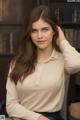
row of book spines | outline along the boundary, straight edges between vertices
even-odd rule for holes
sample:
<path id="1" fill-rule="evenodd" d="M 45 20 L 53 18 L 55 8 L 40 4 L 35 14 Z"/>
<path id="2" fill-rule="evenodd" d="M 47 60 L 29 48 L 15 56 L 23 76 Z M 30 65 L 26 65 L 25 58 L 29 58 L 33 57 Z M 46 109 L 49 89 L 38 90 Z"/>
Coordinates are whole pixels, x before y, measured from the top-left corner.
<path id="1" fill-rule="evenodd" d="M 12 33 L 0 33 L 0 54 L 11 53 L 13 53 L 13 37 Z"/>
<path id="2" fill-rule="evenodd" d="M 64 31 L 66 38 L 69 42 L 70 44 L 76 48 L 79 48 L 80 50 L 80 30 L 74 29 L 64 29 Z"/>
<path id="3" fill-rule="evenodd" d="M 67 8 L 69 7 L 59 8 L 60 7 L 55 8 L 55 13 L 60 21 L 62 22 L 60 23 L 80 23 L 80 8 L 75 6 L 74 8 Z"/>

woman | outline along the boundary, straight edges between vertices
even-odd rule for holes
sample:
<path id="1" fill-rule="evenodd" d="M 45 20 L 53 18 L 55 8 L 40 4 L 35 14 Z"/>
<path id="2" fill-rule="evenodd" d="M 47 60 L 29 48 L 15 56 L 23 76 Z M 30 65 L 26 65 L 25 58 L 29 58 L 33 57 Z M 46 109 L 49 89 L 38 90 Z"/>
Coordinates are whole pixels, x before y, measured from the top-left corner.
<path id="1" fill-rule="evenodd" d="M 7 112 L 10 117 L 23 119 L 28 120 L 62 120 L 61 115 L 60 117 L 60 112 L 62 105 L 64 97 L 64 86 L 65 78 L 66 74 L 74 73 L 79 71 L 80 69 L 80 55 L 67 41 L 60 27 L 57 19 L 50 9 L 46 6 L 41 5 L 43 6 L 37 6 L 39 7 L 33 9 L 32 13 L 31 13 L 29 21 L 23 41 L 23 48 L 21 52 L 12 62 L 10 66 L 10 70 L 6 86 L 7 92 L 6 106 Z"/>

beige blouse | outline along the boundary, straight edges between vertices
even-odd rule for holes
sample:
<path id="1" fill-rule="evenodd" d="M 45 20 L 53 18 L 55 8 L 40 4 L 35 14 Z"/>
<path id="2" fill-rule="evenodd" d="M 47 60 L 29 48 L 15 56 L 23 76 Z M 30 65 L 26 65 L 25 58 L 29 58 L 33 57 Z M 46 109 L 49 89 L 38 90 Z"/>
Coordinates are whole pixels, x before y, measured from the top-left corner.
<path id="1" fill-rule="evenodd" d="M 67 41 L 68 40 L 63 40 L 60 45 L 60 50 L 61 48 L 62 53 L 57 52 L 56 50 L 53 50 L 52 55 L 45 61 L 42 62 L 44 63 L 37 63 L 37 65 L 34 73 L 33 73 L 26 78 L 23 82 L 23 83 L 18 82 L 16 86 L 13 81 L 12 83 L 9 77 L 8 78 L 6 88 L 7 89 L 6 104 L 7 113 L 8 113 L 10 117 L 14 117 L 21 118 L 27 120 L 38 120 L 40 116 L 40 114 L 35 112 L 35 111 L 40 112 L 53 112 L 61 110 L 62 105 L 64 97 L 64 85 L 66 73 L 74 73 L 80 71 L 80 53 L 77 52 Z"/>

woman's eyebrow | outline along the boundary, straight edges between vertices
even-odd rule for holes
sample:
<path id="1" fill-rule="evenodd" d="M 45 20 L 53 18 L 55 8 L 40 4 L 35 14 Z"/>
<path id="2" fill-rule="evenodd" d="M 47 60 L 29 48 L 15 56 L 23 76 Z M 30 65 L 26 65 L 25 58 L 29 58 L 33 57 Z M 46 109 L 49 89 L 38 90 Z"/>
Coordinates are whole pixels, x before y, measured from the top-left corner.
<path id="1" fill-rule="evenodd" d="M 49 29 L 49 27 L 43 27 L 41 28 L 40 29 L 40 30 Z M 38 28 L 32 28 L 32 31 L 38 31 Z"/>
<path id="2" fill-rule="evenodd" d="M 41 29 L 49 29 L 49 27 L 44 27 Z"/>

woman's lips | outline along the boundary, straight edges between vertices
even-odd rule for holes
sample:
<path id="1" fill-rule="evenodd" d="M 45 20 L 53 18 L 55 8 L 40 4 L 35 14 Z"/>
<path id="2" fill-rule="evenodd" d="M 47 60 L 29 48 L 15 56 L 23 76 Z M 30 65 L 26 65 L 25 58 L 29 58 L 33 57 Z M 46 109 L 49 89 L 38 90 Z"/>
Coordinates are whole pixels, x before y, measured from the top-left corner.
<path id="1" fill-rule="evenodd" d="M 36 41 L 39 43 L 45 43 L 47 41 Z"/>

